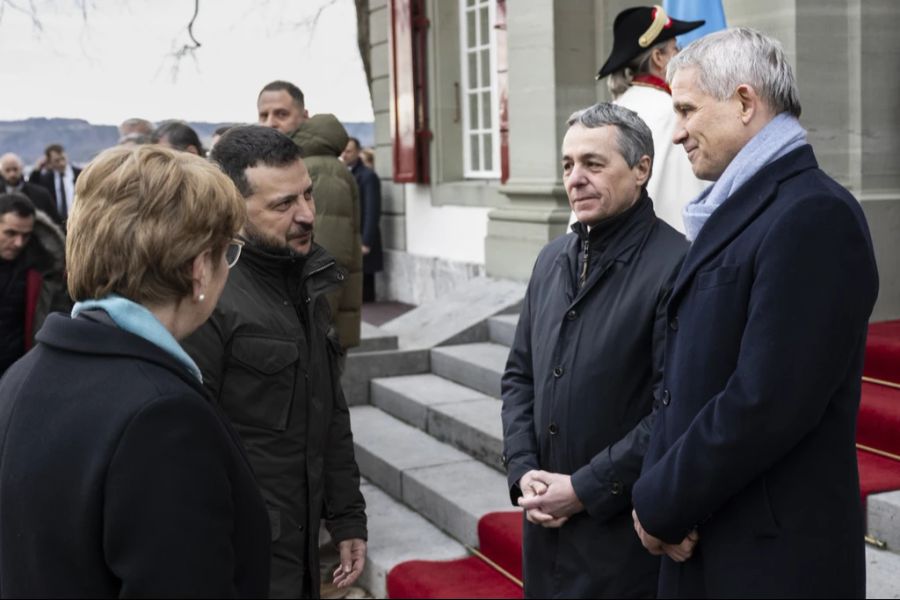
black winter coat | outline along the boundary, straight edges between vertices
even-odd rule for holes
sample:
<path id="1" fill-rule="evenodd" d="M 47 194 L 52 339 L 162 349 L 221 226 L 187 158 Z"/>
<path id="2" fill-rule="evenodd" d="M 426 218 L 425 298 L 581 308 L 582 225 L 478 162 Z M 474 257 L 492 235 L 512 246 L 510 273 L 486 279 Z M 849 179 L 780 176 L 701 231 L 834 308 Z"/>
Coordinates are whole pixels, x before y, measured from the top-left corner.
<path id="1" fill-rule="evenodd" d="M 364 500 L 359 490 L 359 471 L 355 461 L 349 413 L 340 385 L 337 361 L 339 348 L 336 337 L 328 334 L 331 321 L 326 297 L 345 277 L 331 256 L 316 244 L 306 258 L 269 255 L 248 244 L 230 276 L 219 302 L 209 321 L 183 343 L 204 374 L 204 383 L 238 430 L 259 480 L 272 522 L 272 556 L 271 597 L 319 596 L 318 535 L 322 516 L 335 542 L 367 536 Z"/>
<path id="2" fill-rule="evenodd" d="M 630 210 L 592 229 L 589 240 L 581 223 L 572 227 L 577 233 L 558 238 L 544 248 L 536 261 L 502 383 L 504 450 L 512 502 L 521 494 L 517 482 L 531 468 L 572 475 L 574 489 L 587 510 L 572 517 L 561 529 L 546 529 L 524 521 L 524 564 L 525 594 L 530 597 L 640 597 L 654 594 L 659 560 L 644 551 L 631 525 L 629 489 L 638 476 L 648 438 L 655 384 L 659 383 L 665 326 L 664 309 L 668 294 L 688 245 L 683 236 L 655 216 L 650 199 L 645 194 Z M 586 240 L 590 254 L 586 284 L 578 289 Z"/>
<path id="3" fill-rule="evenodd" d="M 877 272 L 868 228 L 858 201 L 819 169 L 811 148 L 805 145 L 772 163 L 748 181 L 711 215 L 691 248 L 675 286 L 667 313 L 670 331 L 667 339 L 663 397 L 642 476 L 634 487 L 633 502 L 646 532 L 673 543 L 699 525 L 700 540 L 693 558 L 681 565 L 663 558 L 659 592 L 664 597 L 865 597 L 864 522 L 860 500 L 855 440 L 867 322 L 877 295 Z"/>
<path id="4" fill-rule="evenodd" d="M 362 244 L 370 249 L 369 254 L 363 256 L 363 273 L 368 274 L 373 274 L 383 269 L 383 252 L 380 228 L 381 210 L 381 182 L 378 176 L 374 171 L 363 164 L 360 159 L 350 169 L 357 182 L 360 200 L 360 221 Z"/>
<path id="5" fill-rule="evenodd" d="M 10 369 L 0 383 L 0 595 L 6 597 L 265 597 L 268 589 L 269 557 L 269 527 L 265 507 L 236 433 L 207 397 L 199 382 L 178 361 L 149 341 L 84 315 L 75 319 L 53 314 L 37 335 L 38 345 Z"/>

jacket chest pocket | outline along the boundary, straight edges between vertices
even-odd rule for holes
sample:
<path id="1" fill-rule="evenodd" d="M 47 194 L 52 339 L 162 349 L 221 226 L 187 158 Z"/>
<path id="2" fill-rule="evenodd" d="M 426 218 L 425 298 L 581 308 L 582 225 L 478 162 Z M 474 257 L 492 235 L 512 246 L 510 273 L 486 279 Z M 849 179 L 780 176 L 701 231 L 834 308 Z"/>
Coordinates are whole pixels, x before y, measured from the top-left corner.
<path id="1" fill-rule="evenodd" d="M 702 290 L 722 286 L 733 283 L 737 280 L 740 268 L 739 265 L 726 265 L 717 268 L 702 272 L 697 275 L 697 289 Z"/>
<path id="2" fill-rule="evenodd" d="M 222 407 L 232 420 L 237 423 L 280 431 L 287 430 L 295 390 L 297 374 L 298 349 L 294 341 L 252 337 L 236 337 L 232 343 L 220 394 L 220 400 Z"/>

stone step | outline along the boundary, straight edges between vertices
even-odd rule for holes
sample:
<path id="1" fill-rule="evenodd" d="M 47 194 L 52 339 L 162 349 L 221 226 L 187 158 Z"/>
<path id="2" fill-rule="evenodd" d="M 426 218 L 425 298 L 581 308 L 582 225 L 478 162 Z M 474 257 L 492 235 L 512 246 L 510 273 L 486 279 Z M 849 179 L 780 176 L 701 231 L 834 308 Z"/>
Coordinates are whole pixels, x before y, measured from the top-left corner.
<path id="1" fill-rule="evenodd" d="M 515 314 L 499 315 L 488 319 L 489 337 L 490 341 L 509 347 L 513 344 L 516 328 L 518 323 L 519 315 Z"/>
<path id="2" fill-rule="evenodd" d="M 358 584 L 370 592 L 376 598 L 387 598 L 386 576 L 397 564 L 411 560 L 450 560 L 465 557 L 467 552 L 464 546 L 441 531 L 419 514 L 392 498 L 382 490 L 370 482 L 363 480 L 361 490 L 365 499 L 368 524 L 368 548 L 366 566 Z"/>
<path id="3" fill-rule="evenodd" d="M 900 598 L 900 555 L 884 550 L 880 550 L 866 545 L 866 598 L 888 598 L 895 599 Z"/>
<path id="4" fill-rule="evenodd" d="M 895 553 L 900 553 L 900 490 L 869 495 L 866 502 L 867 522 L 867 533 L 871 536 L 886 543 L 888 550 Z"/>
<path id="5" fill-rule="evenodd" d="M 435 374 L 496 398 L 500 398 L 501 385 L 500 380 L 506 364 L 509 353 L 509 347 L 491 342 L 432 348 L 431 353 L 431 370 Z"/>
<path id="6" fill-rule="evenodd" d="M 500 459 L 502 447 L 501 401 L 433 374 L 407 376 L 373 379 L 370 395 L 372 404 L 401 420 L 456 448 L 504 473 Z"/>
<path id="7" fill-rule="evenodd" d="M 392 350 L 369 352 L 351 353 L 347 354 L 344 370 L 342 374 L 341 383 L 347 404 L 351 406 L 369 404 L 370 381 L 374 378 L 423 373 L 427 373 L 430 368 L 430 354 L 428 350 Z"/>
<path id="8" fill-rule="evenodd" d="M 362 475 L 397 500 L 401 501 L 457 540 L 471 546 L 478 546 L 477 523 L 480 517 L 489 512 L 511 509 L 505 476 L 481 462 L 372 406 L 357 406 L 350 409 L 353 427 L 356 458 Z"/>
<path id="9" fill-rule="evenodd" d="M 435 300 L 423 303 L 406 313 L 382 325 L 382 331 L 398 335 L 400 348 L 430 348 L 441 345 L 468 343 L 487 339 L 486 319 L 494 315 L 518 310 L 524 297 L 527 286 L 524 282 L 478 277 L 437 295 Z"/>
<path id="10" fill-rule="evenodd" d="M 348 353 L 354 354 L 358 353 L 391 350 L 396 350 L 398 347 L 398 337 L 364 321 L 361 321 L 361 333 L 360 345 L 349 350 Z"/>

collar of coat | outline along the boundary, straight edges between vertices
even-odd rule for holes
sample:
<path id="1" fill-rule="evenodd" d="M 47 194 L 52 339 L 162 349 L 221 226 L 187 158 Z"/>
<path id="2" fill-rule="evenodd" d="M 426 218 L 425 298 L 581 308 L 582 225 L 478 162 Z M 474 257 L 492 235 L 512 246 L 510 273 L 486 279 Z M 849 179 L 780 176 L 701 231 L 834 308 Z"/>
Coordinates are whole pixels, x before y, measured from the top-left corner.
<path id="1" fill-rule="evenodd" d="M 59 313 L 53 313 L 47 317 L 44 325 L 35 336 L 37 342 L 68 351 L 86 355 L 127 357 L 143 360 L 164 367 L 186 383 L 205 399 L 209 398 L 202 385 L 179 361 L 155 344 L 139 336 L 103 322 L 91 316 L 80 316 L 74 319 Z"/>
<path id="2" fill-rule="evenodd" d="M 257 276 L 275 279 L 281 285 L 288 281 L 290 290 L 295 290 L 295 286 L 301 286 L 308 281 L 315 283 L 307 291 L 319 293 L 343 282 L 346 277 L 346 272 L 337 266 L 335 258 L 322 247 L 314 242 L 308 255 L 303 256 L 286 252 L 282 253 L 273 253 L 248 242 L 244 248 L 235 269 L 249 269 Z"/>
<path id="3" fill-rule="evenodd" d="M 733 240 L 768 207 L 777 198 L 777 189 L 782 182 L 795 176 L 804 171 L 819 168 L 811 146 L 804 145 L 767 165 L 747 181 L 722 204 L 710 217 L 691 246 L 681 270 L 675 282 L 670 300 L 670 307 L 684 291 L 698 269 Z"/>
<path id="4" fill-rule="evenodd" d="M 576 295 L 580 297 L 587 293 L 615 262 L 628 263 L 643 244 L 657 220 L 651 201 L 645 189 L 636 203 L 624 212 L 604 221 L 592 228 L 589 234 L 586 227 L 580 223 L 573 224 L 572 229 L 575 234 L 565 246 L 565 250 L 557 257 L 556 264 L 574 275 L 573 284 L 577 281 L 577 272 L 584 238 L 590 240 L 592 262 L 586 283 Z"/>

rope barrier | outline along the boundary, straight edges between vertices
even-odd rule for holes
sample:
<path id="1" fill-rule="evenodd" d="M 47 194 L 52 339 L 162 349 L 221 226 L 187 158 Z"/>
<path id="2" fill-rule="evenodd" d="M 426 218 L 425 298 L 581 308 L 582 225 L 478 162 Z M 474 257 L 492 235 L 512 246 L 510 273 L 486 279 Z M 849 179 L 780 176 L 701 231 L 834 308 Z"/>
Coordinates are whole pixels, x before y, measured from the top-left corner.
<path id="1" fill-rule="evenodd" d="M 502 575 L 522 589 L 524 586 L 522 581 L 510 573 L 498 564 L 475 548 L 467 545 L 466 548 L 470 553 L 480 559 Z"/>

